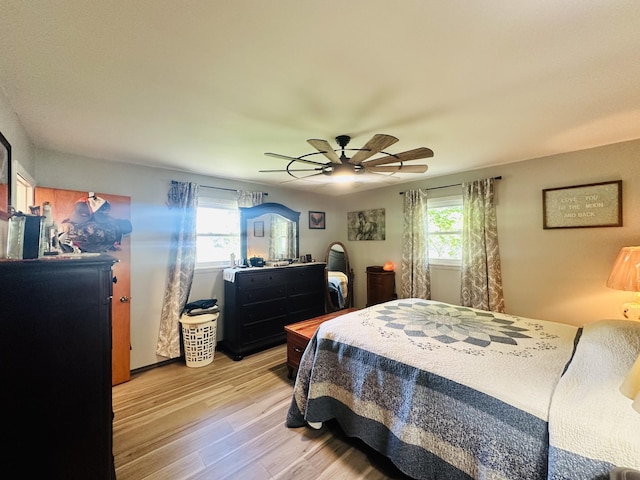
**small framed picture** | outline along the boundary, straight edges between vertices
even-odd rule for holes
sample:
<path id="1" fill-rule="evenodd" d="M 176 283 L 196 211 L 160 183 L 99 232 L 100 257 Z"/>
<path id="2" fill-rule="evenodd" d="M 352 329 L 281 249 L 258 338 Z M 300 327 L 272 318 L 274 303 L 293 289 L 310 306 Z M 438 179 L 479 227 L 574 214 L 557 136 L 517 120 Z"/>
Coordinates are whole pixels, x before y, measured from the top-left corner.
<path id="1" fill-rule="evenodd" d="M 315 211 L 309 211 L 309 229 L 325 229 L 325 212 Z"/>
<path id="2" fill-rule="evenodd" d="M 264 237 L 264 222 L 262 221 L 258 221 L 254 222 L 254 237 Z"/>

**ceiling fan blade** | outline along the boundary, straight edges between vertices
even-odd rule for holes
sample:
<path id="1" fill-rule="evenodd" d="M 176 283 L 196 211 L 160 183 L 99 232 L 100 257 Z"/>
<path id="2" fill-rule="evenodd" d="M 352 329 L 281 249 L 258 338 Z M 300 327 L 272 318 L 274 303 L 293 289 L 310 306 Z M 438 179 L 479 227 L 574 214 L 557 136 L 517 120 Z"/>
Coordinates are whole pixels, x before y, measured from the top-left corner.
<path id="1" fill-rule="evenodd" d="M 282 172 L 280 173 L 299 172 L 310 172 L 322 170 L 319 168 L 310 168 L 308 169 L 297 169 L 281 170 L 283 169 L 277 170 L 259 170 L 259 173 L 275 173 Z"/>
<path id="2" fill-rule="evenodd" d="M 297 161 L 306 163 L 319 166 L 323 166 L 324 164 L 322 163 L 309 160 L 302 158 L 292 157 L 284 155 L 273 153 L 265 153 L 266 156 L 292 161 Z"/>
<path id="3" fill-rule="evenodd" d="M 426 165 L 402 165 L 398 166 L 392 165 L 387 165 L 385 166 L 365 166 L 365 171 L 370 172 L 377 173 L 390 172 L 413 173 L 425 173 L 429 167 Z"/>
<path id="4" fill-rule="evenodd" d="M 320 173 L 316 173 L 304 176 L 298 177 L 291 175 L 293 178 L 279 182 L 281 184 L 288 183 L 299 180 L 305 180 L 306 178 L 315 177 L 313 176 L 323 175 L 323 173 L 321 171 Z"/>
<path id="5" fill-rule="evenodd" d="M 326 140 L 318 139 L 310 139 L 306 141 L 315 148 L 326 157 L 333 163 L 341 164 L 342 163 L 336 152 L 332 149 L 330 144 Z"/>
<path id="6" fill-rule="evenodd" d="M 359 164 L 363 161 L 385 149 L 387 147 L 397 142 L 399 138 L 384 134 L 375 134 L 365 145 L 361 150 L 357 151 L 349 161 L 352 164 Z"/>
<path id="7" fill-rule="evenodd" d="M 427 158 L 431 158 L 435 155 L 431 149 L 425 147 L 421 147 L 416 149 L 396 154 L 392 156 L 391 155 L 368 161 L 362 165 L 368 167 L 406 161 Z"/>

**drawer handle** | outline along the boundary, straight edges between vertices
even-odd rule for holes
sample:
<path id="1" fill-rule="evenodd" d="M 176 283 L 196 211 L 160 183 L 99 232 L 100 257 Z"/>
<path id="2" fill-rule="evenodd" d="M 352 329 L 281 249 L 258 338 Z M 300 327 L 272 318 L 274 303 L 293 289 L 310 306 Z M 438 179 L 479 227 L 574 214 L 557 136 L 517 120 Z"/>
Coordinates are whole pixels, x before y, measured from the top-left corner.
<path id="1" fill-rule="evenodd" d="M 297 353 L 302 353 L 303 351 L 304 350 L 298 347 L 294 347 L 294 351 Z"/>

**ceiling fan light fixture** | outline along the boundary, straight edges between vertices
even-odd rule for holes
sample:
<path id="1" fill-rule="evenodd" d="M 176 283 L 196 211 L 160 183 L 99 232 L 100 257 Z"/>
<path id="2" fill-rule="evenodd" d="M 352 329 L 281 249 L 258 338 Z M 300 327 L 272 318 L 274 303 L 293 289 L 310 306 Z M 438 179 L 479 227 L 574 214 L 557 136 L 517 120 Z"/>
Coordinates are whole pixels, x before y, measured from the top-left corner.
<path id="1" fill-rule="evenodd" d="M 326 175 L 331 176 L 337 179 L 340 178 L 348 178 L 364 172 L 364 168 L 359 165 L 353 165 L 346 163 L 341 164 L 333 164 L 327 165 L 322 168 L 322 173 Z"/>

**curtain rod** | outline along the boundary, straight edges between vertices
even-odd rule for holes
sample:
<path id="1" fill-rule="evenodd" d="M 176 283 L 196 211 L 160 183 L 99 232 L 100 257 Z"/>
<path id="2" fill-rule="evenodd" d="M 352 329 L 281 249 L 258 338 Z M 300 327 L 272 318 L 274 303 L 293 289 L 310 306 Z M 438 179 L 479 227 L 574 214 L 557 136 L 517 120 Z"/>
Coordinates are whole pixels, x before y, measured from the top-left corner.
<path id="1" fill-rule="evenodd" d="M 428 188 L 425 190 L 433 190 L 437 189 L 446 188 L 457 186 L 461 186 L 462 184 L 463 183 L 459 183 L 455 184 L 440 186 Z M 497 176 L 492 178 L 495 180 L 501 180 L 502 178 L 502 176 Z M 402 191 L 398 193 L 401 195 L 402 195 L 406 192 Z"/>

